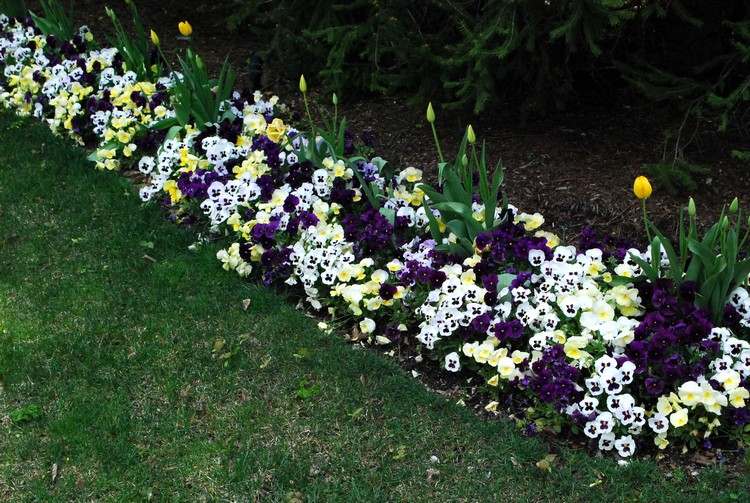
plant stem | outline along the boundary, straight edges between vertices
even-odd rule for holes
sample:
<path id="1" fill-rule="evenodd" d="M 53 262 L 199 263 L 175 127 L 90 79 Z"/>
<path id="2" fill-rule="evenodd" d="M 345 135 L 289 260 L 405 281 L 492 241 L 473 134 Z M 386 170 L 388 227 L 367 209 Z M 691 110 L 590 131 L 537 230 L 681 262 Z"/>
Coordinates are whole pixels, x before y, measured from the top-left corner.
<path id="1" fill-rule="evenodd" d="M 444 159 L 441 148 L 439 140 L 437 135 L 436 130 L 434 123 L 430 123 L 433 136 L 436 146 L 440 162 L 445 162 Z"/>
<path id="2" fill-rule="evenodd" d="M 171 64 L 167 58 L 165 56 L 161 48 L 161 46 L 157 46 L 158 52 L 162 59 L 166 64 L 170 74 L 174 73 Z"/>
<path id="3" fill-rule="evenodd" d="M 647 237 L 649 244 L 652 242 L 651 233 L 649 229 L 649 221 L 647 216 L 646 203 L 645 199 L 641 199 L 641 205 L 643 217 L 644 224 Z"/>
<path id="4" fill-rule="evenodd" d="M 306 93 L 303 93 L 303 99 L 306 111 L 310 124 L 312 136 L 313 144 L 314 142 L 315 144 L 317 135 L 316 136 L 315 128 L 309 108 L 308 102 L 307 98 Z"/>

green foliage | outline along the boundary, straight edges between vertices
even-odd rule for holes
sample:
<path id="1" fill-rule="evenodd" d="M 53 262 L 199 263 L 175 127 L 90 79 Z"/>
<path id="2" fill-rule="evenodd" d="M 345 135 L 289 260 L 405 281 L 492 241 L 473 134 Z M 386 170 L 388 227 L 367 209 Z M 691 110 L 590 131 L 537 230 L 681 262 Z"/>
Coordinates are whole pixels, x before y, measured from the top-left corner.
<path id="1" fill-rule="evenodd" d="M 73 38 L 76 33 L 76 29 L 71 17 L 68 14 L 60 1 L 56 0 L 40 0 L 40 4 L 44 15 L 44 18 L 30 11 L 30 15 L 38 28 L 46 35 L 51 35 L 61 40 L 69 40 Z"/>
<path id="2" fill-rule="evenodd" d="M 615 62 L 624 79 L 650 100 L 675 103 L 683 109 L 686 116 L 716 124 L 717 129 L 723 132 L 734 126 L 747 127 L 743 122 L 750 103 L 750 5 L 739 1 L 722 2 L 718 4 L 688 0 L 672 4 L 670 12 L 663 9 L 652 9 L 654 17 L 661 20 L 661 29 L 665 30 L 682 25 L 681 29 L 675 28 L 671 38 L 675 40 L 670 53 L 659 47 L 650 54 L 644 54 L 627 62 L 620 60 Z M 678 51 L 678 42 L 689 48 Z"/>
<path id="3" fill-rule="evenodd" d="M 261 0 L 237 1 L 238 7 L 229 19 L 229 27 L 237 29 L 245 24 L 267 41 L 266 58 L 272 62 L 277 61 L 293 73 L 314 70 L 327 85 L 335 89 L 365 90 L 371 92 L 390 92 L 400 89 L 419 89 L 418 95 L 440 95 L 450 107 L 472 109 L 477 113 L 502 99 L 522 96 L 527 107 L 541 109 L 570 91 L 572 75 L 567 64 L 573 54 L 582 51 L 596 58 L 603 53 L 602 40 L 613 40 L 624 22 L 635 17 L 635 11 L 626 7 L 624 0 L 569 0 L 561 2 L 473 1 L 430 0 L 425 2 L 402 0 L 368 1 L 322 0 L 310 3 L 293 0 L 267 1 Z M 298 15 L 302 7 L 308 15 Z M 262 11 L 268 16 L 255 16 Z"/>
<path id="4" fill-rule="evenodd" d="M 219 121 L 226 115 L 232 112 L 222 110 L 223 105 L 231 96 L 236 76 L 227 60 L 224 61 L 217 79 L 210 79 L 205 64 L 198 54 L 188 48 L 184 58 L 178 57 L 182 75 L 176 79 L 174 86 L 171 90 L 176 116 L 159 122 L 154 127 L 161 129 L 167 129 L 176 126 L 183 128 L 192 121 L 199 130 L 205 129 L 207 123 L 214 123 Z"/>
<path id="5" fill-rule="evenodd" d="M 609 72 L 610 83 L 612 62 L 652 53 L 653 49 L 642 44 L 653 32 L 653 21 L 669 17 L 698 30 L 699 25 L 680 1 L 673 1 L 666 5 L 618 0 L 515 1 L 435 0 L 416 2 L 405 0 L 369 1 L 320 0 L 308 3 L 296 0 L 235 0 L 236 7 L 227 21 L 231 29 L 247 29 L 260 36 L 266 45 L 264 55 L 269 62 L 293 75 L 316 72 L 331 88 L 377 92 L 391 92 L 402 89 L 417 90 L 417 97 L 439 99 L 450 107 L 473 110 L 477 114 L 491 106 L 511 99 L 526 111 L 542 112 L 550 107 L 563 105 L 581 79 L 593 87 L 600 87 L 600 82 L 592 79 L 594 73 Z M 664 40 L 649 40 L 654 48 L 664 46 Z"/>
<path id="6" fill-rule="evenodd" d="M 453 163 L 441 163 L 442 192 L 424 183 L 419 186 L 428 197 L 424 203 L 431 235 L 439 244 L 438 249 L 461 255 L 470 256 L 474 251 L 474 240 L 480 233 L 493 230 L 503 220 L 496 220 L 495 215 L 501 196 L 501 188 L 504 178 L 504 169 L 498 161 L 491 178 L 484 144 L 479 155 L 474 144 L 468 144 L 468 135 L 465 134 Z M 478 221 L 474 216 L 472 205 L 475 194 L 479 194 L 484 208 L 482 218 Z M 432 212 L 433 209 L 438 210 L 446 229 L 441 232 L 441 227 Z M 507 206 L 507 198 L 502 194 L 502 215 Z M 456 237 L 456 243 L 445 241 L 451 233 Z M 470 147 L 471 156 L 466 147 Z"/>
<path id="7" fill-rule="evenodd" d="M 127 1 L 126 3 L 130 9 L 133 27 L 132 31 L 126 31 L 114 11 L 106 6 L 105 10 L 114 27 L 114 35 L 108 38 L 110 45 L 118 50 L 123 59 L 128 70 L 135 72 L 140 80 L 144 81 L 148 80 L 152 81 L 157 79 L 162 74 L 158 61 L 152 64 L 150 54 L 150 38 L 146 32 L 134 1 Z"/>
<path id="8" fill-rule="evenodd" d="M 30 422 L 41 417 L 42 415 L 42 408 L 34 404 L 30 404 L 18 408 L 10 413 L 10 419 L 14 424 L 19 425 Z"/>
<path id="9" fill-rule="evenodd" d="M 312 384 L 308 383 L 306 379 L 302 379 L 299 383 L 296 393 L 297 398 L 304 400 L 308 400 L 320 394 L 321 389 L 319 384 Z"/>
<path id="10" fill-rule="evenodd" d="M 682 161 L 677 161 L 672 163 L 667 162 L 648 164 L 643 165 L 642 167 L 648 175 L 654 181 L 657 186 L 666 190 L 672 194 L 677 194 L 683 192 L 693 192 L 697 190 L 698 186 L 696 178 L 709 173 L 709 168 L 699 165 L 689 163 Z"/>
<path id="11" fill-rule="evenodd" d="M 16 17 L 20 17 L 26 15 L 27 9 L 24 0 L 0 0 L 0 12 L 9 16 Z"/>
<path id="12" fill-rule="evenodd" d="M 677 287 L 684 282 L 694 282 L 698 287 L 696 303 L 711 312 L 715 322 L 719 322 L 723 318 L 724 307 L 730 294 L 736 287 L 747 284 L 750 271 L 750 258 L 747 258 L 745 245 L 750 234 L 750 228 L 743 219 L 736 198 L 728 209 L 723 211 L 717 222 L 700 237 L 696 223 L 695 215 L 681 210 L 677 249 L 673 246 L 670 240 L 651 222 L 647 224 L 654 236 L 651 243 L 651 253 L 650 262 L 631 256 L 641 267 L 648 278 L 653 281 L 661 277 L 668 277 Z M 666 272 L 661 269 L 661 247 L 669 260 Z"/>

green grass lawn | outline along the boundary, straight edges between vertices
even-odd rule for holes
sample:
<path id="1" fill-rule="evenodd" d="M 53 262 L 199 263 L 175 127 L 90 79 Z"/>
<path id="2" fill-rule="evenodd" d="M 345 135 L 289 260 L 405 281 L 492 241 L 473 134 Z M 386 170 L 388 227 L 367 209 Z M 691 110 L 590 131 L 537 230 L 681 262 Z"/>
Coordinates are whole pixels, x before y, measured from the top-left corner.
<path id="1" fill-rule="evenodd" d="M 748 501 L 750 478 L 743 467 L 705 469 L 695 478 L 684 470 L 637 459 L 626 466 L 563 448 L 549 473 L 535 466 L 551 449 L 543 440 L 523 437 L 507 422 L 485 420 L 427 390 L 382 354 L 354 349 L 341 340 L 318 332 L 315 322 L 269 290 L 246 283 L 219 268 L 213 245 L 189 251 L 194 235 L 166 221 L 158 208 L 142 208 L 132 185 L 117 174 L 95 172 L 82 151 L 51 135 L 43 126 L 0 113 L 0 372 L 4 385 L 0 398 L 0 500 L 168 500 L 315 501 L 610 501 L 657 500 Z M 218 353 L 232 353 L 231 358 L 215 358 L 218 339 L 226 342 Z M 299 398 L 301 380 L 312 396 Z"/>

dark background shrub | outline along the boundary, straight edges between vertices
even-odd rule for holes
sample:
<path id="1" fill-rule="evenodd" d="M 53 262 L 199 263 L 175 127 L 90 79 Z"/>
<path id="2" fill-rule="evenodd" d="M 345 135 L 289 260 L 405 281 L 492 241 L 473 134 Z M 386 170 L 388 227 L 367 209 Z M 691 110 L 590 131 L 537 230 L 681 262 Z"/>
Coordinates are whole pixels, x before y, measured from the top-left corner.
<path id="1" fill-rule="evenodd" d="M 267 42 L 262 52 L 265 62 L 292 79 L 300 73 L 317 74 L 329 87 L 340 92 L 388 93 L 408 90 L 422 102 L 430 98 L 448 106 L 480 113 L 496 105 L 517 107 L 522 114 L 543 113 L 581 101 L 605 101 L 622 89 L 633 88 L 652 100 L 671 102 L 694 114 L 718 116 L 721 129 L 743 117 L 749 91 L 750 23 L 748 2 L 739 0 L 708 2 L 701 0 L 422 0 L 353 0 L 235 0 L 227 21 L 230 29 L 251 32 Z"/>

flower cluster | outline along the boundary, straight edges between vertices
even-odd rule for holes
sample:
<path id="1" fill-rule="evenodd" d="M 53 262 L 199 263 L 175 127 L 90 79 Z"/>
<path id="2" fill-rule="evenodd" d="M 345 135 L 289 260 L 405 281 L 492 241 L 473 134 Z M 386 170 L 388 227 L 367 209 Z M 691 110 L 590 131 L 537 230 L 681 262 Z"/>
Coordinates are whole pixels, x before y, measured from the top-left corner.
<path id="1" fill-rule="evenodd" d="M 342 150 L 325 149 L 327 139 L 307 135 L 286 123 L 284 106 L 259 92 L 235 92 L 221 107 L 223 115 L 199 130 L 193 124 L 164 131 L 157 124 L 176 115 L 171 95 L 177 74 L 164 75 L 155 82 L 139 82 L 115 48 L 94 49 L 92 35 L 85 27 L 69 42 L 42 35 L 30 20 L 0 18 L 0 105 L 45 121 L 55 132 L 64 133 L 92 150 L 91 159 L 99 169 L 139 172 L 141 200 L 161 202 L 176 221 L 203 222 L 210 231 L 232 241 L 216 255 L 224 269 L 259 278 L 265 284 L 296 288 L 312 311 L 348 322 L 379 344 L 410 344 L 415 352 L 434 352 L 448 372 L 470 371 L 482 376 L 492 394 L 521 398 L 534 411 L 525 420 L 531 425 L 542 424 L 540 413 L 585 434 L 598 449 L 627 457 L 644 445 L 705 446 L 714 438 L 737 437 L 750 422 L 750 293 L 738 287 L 727 301 L 725 326 L 715 326 L 708 314 L 695 305 L 696 285 L 647 280 L 643 270 L 655 257 L 657 268 L 669 266 L 665 251 L 639 250 L 625 243 L 599 240 L 587 229 L 577 247 L 562 245 L 558 237 L 542 229 L 544 219 L 539 213 L 524 213 L 510 206 L 494 215 L 501 224 L 473 238 L 473 252 L 459 258 L 444 250 L 457 238 L 450 232 L 441 244 L 427 229 L 434 224 L 444 233 L 449 227 L 421 187 L 422 170 L 411 167 L 391 173 L 382 158 L 351 157 L 354 146 L 348 133 Z M 481 223 L 485 217 L 484 205 L 475 197 L 469 217 Z M 500 402 L 491 400 L 485 409 L 497 412 Z M 372 200 L 372 188 L 377 188 L 377 203 Z"/>

